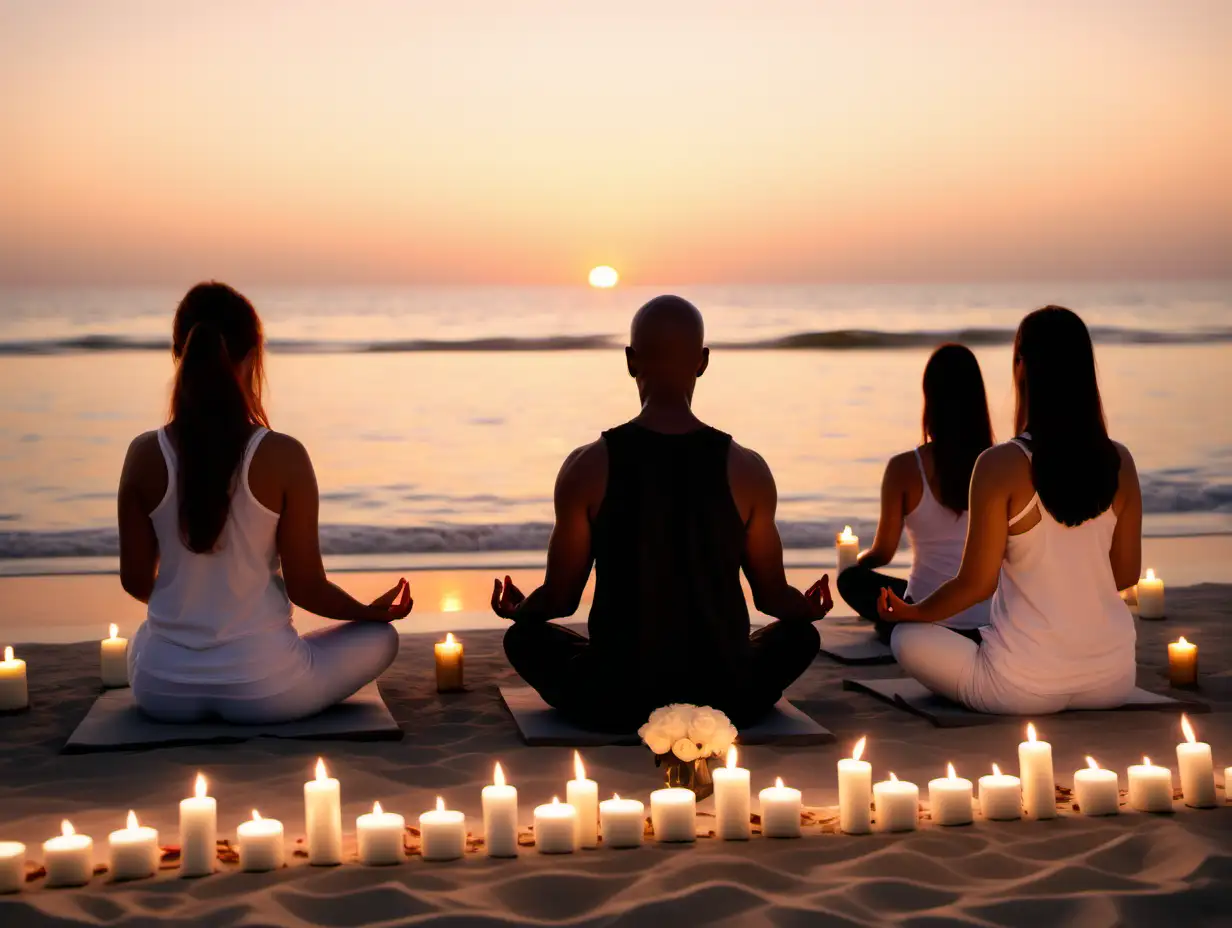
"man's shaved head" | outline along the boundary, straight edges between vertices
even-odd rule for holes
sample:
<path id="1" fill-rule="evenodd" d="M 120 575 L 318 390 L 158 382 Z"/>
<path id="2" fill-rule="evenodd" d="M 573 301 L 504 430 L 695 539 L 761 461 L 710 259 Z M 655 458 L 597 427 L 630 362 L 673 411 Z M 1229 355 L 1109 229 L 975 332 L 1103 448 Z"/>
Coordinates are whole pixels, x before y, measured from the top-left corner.
<path id="1" fill-rule="evenodd" d="M 630 346 L 627 352 L 630 373 L 638 379 L 644 394 L 648 387 L 655 392 L 660 389 L 681 390 L 691 397 L 694 382 L 706 367 L 708 352 L 704 345 L 704 322 L 700 311 L 689 301 L 674 295 L 663 295 L 650 300 L 637 311 L 631 325 Z"/>

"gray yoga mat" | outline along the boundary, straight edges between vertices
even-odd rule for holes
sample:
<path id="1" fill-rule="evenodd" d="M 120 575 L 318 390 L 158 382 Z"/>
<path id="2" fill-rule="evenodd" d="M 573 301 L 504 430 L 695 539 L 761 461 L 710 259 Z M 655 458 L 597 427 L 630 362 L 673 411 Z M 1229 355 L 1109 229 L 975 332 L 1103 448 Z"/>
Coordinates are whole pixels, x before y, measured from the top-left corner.
<path id="1" fill-rule="evenodd" d="M 385 704 L 374 681 L 343 702 L 315 716 L 290 723 L 263 725 L 233 725 L 218 720 L 191 724 L 168 724 L 152 720 L 136 708 L 131 689 L 108 690 L 99 697 L 65 744 L 62 753 L 77 753 L 216 743 L 234 743 L 261 737 L 304 739 L 369 741 L 401 739 L 401 731 Z"/>
<path id="2" fill-rule="evenodd" d="M 854 665 L 870 665 L 894 663 L 894 658 L 889 646 L 879 640 L 871 623 L 861 622 L 857 624 L 832 624 L 822 623 L 819 627 L 821 639 L 821 654 L 841 664 Z"/>
<path id="3" fill-rule="evenodd" d="M 501 696 L 513 717 L 523 741 L 532 746 L 583 747 L 614 745 L 638 745 L 642 742 L 635 733 L 605 733 L 589 731 L 573 725 L 545 703 L 534 689 L 524 686 L 500 687 Z M 798 746 L 825 744 L 835 742 L 834 735 L 784 698 L 780 700 L 771 713 L 759 723 L 740 732 L 738 743 L 745 745 L 766 744 Z"/>
<path id="4" fill-rule="evenodd" d="M 917 680 L 905 678 L 891 678 L 870 680 L 844 679 L 843 689 L 866 693 L 911 713 L 921 716 L 941 728 L 968 727 L 994 723 L 1015 717 L 976 712 L 932 693 Z M 1210 707 L 1204 703 L 1176 699 L 1137 688 L 1126 703 L 1114 709 L 1102 710 L 1076 710 L 1080 712 L 1094 711 L 1099 713 L 1136 711 L 1183 712 L 1198 714 L 1208 712 Z"/>

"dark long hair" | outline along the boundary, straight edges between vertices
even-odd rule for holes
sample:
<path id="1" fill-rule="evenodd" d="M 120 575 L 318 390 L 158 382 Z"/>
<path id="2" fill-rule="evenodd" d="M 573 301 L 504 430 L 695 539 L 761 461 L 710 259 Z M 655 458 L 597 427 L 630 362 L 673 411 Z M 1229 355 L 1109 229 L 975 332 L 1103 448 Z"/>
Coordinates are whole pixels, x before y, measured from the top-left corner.
<path id="1" fill-rule="evenodd" d="M 927 362 L 923 377 L 924 405 L 922 423 L 924 442 L 931 441 L 940 491 L 940 502 L 958 515 L 967 511 L 971 476 L 978 456 L 993 444 L 993 434 L 982 373 L 976 357 L 967 347 L 957 344 L 945 344 L 936 349 Z"/>
<path id="2" fill-rule="evenodd" d="M 1045 508 L 1058 522 L 1075 527 L 1109 509 L 1118 490 L 1121 461 L 1117 448 L 1109 438 L 1099 390 L 1092 341 L 1084 322 L 1069 309 L 1050 305 L 1028 314 L 1019 325 L 1013 346 L 1016 370 L 1016 430 L 1031 433 L 1033 481 Z"/>
<path id="3" fill-rule="evenodd" d="M 263 372 L 263 335 L 260 320 L 250 302 L 231 287 L 214 281 L 195 285 L 180 302 L 174 319 L 172 352 L 177 364 L 169 420 L 177 450 L 178 463 L 177 484 L 180 535 L 185 545 L 196 553 L 214 551 L 227 520 L 237 470 L 254 425 L 269 426 L 262 402 Z M 241 378 L 239 366 L 247 358 L 250 362 L 248 375 Z"/>

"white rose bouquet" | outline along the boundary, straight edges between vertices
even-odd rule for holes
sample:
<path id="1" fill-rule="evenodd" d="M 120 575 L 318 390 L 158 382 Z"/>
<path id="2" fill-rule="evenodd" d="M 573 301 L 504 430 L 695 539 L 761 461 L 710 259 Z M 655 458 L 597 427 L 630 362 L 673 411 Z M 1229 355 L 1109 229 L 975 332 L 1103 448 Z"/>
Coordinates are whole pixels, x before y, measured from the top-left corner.
<path id="1" fill-rule="evenodd" d="M 714 756 L 725 755 L 739 733 L 724 713 L 707 706 L 700 707 L 688 704 L 673 704 L 654 711 L 645 725 L 637 732 L 643 741 L 660 759 L 669 761 L 673 758 L 686 764 Z"/>

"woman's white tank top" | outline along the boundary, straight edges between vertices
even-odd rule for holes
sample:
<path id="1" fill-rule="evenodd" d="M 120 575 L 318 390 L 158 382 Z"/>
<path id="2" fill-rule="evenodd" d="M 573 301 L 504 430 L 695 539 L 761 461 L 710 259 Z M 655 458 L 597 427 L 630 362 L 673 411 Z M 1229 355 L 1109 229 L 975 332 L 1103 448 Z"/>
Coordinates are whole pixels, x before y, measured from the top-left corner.
<path id="1" fill-rule="evenodd" d="M 268 430 L 258 427 L 247 444 L 236 475 L 229 514 L 215 551 L 203 554 L 188 550 L 180 536 L 176 452 L 165 430 L 157 432 L 169 479 L 165 496 L 150 516 L 158 541 L 160 561 L 154 589 L 149 600 L 147 621 L 134 644 L 133 670 L 150 677 L 181 684 L 220 685 L 257 684 L 268 680 L 269 696 L 284 690 L 306 666 L 303 649 L 291 621 L 292 609 L 281 575 L 275 537 L 280 516 L 257 501 L 249 486 L 249 469 L 254 453 Z M 245 692 L 254 696 L 261 687 L 246 686 Z"/>
<path id="2" fill-rule="evenodd" d="M 912 551 L 912 563 L 906 593 L 915 603 L 931 595 L 944 583 L 957 575 L 961 564 L 968 523 L 967 513 L 957 514 L 937 500 L 931 489 L 920 452 L 917 447 L 915 456 L 923 485 L 923 494 L 919 503 L 905 518 L 905 527 Z M 973 629 L 988 625 L 990 605 L 986 600 L 940 623 L 950 628 Z"/>
<path id="3" fill-rule="evenodd" d="M 1040 695 L 1077 694 L 1124 678 L 1136 661 L 1136 630 L 1130 609 L 1120 598 L 1109 557 L 1117 516 L 1112 508 L 1076 527 L 1057 522 L 1045 509 L 1037 492 L 1024 509 L 1009 521 L 1011 528 L 1038 507 L 1040 522 L 1024 533 L 1009 536 L 996 593 L 992 600 L 990 629 L 984 633 L 982 650 L 986 659 L 1012 684 L 1028 692 Z M 1017 438 L 1012 443 L 1031 459 L 1031 450 Z"/>

